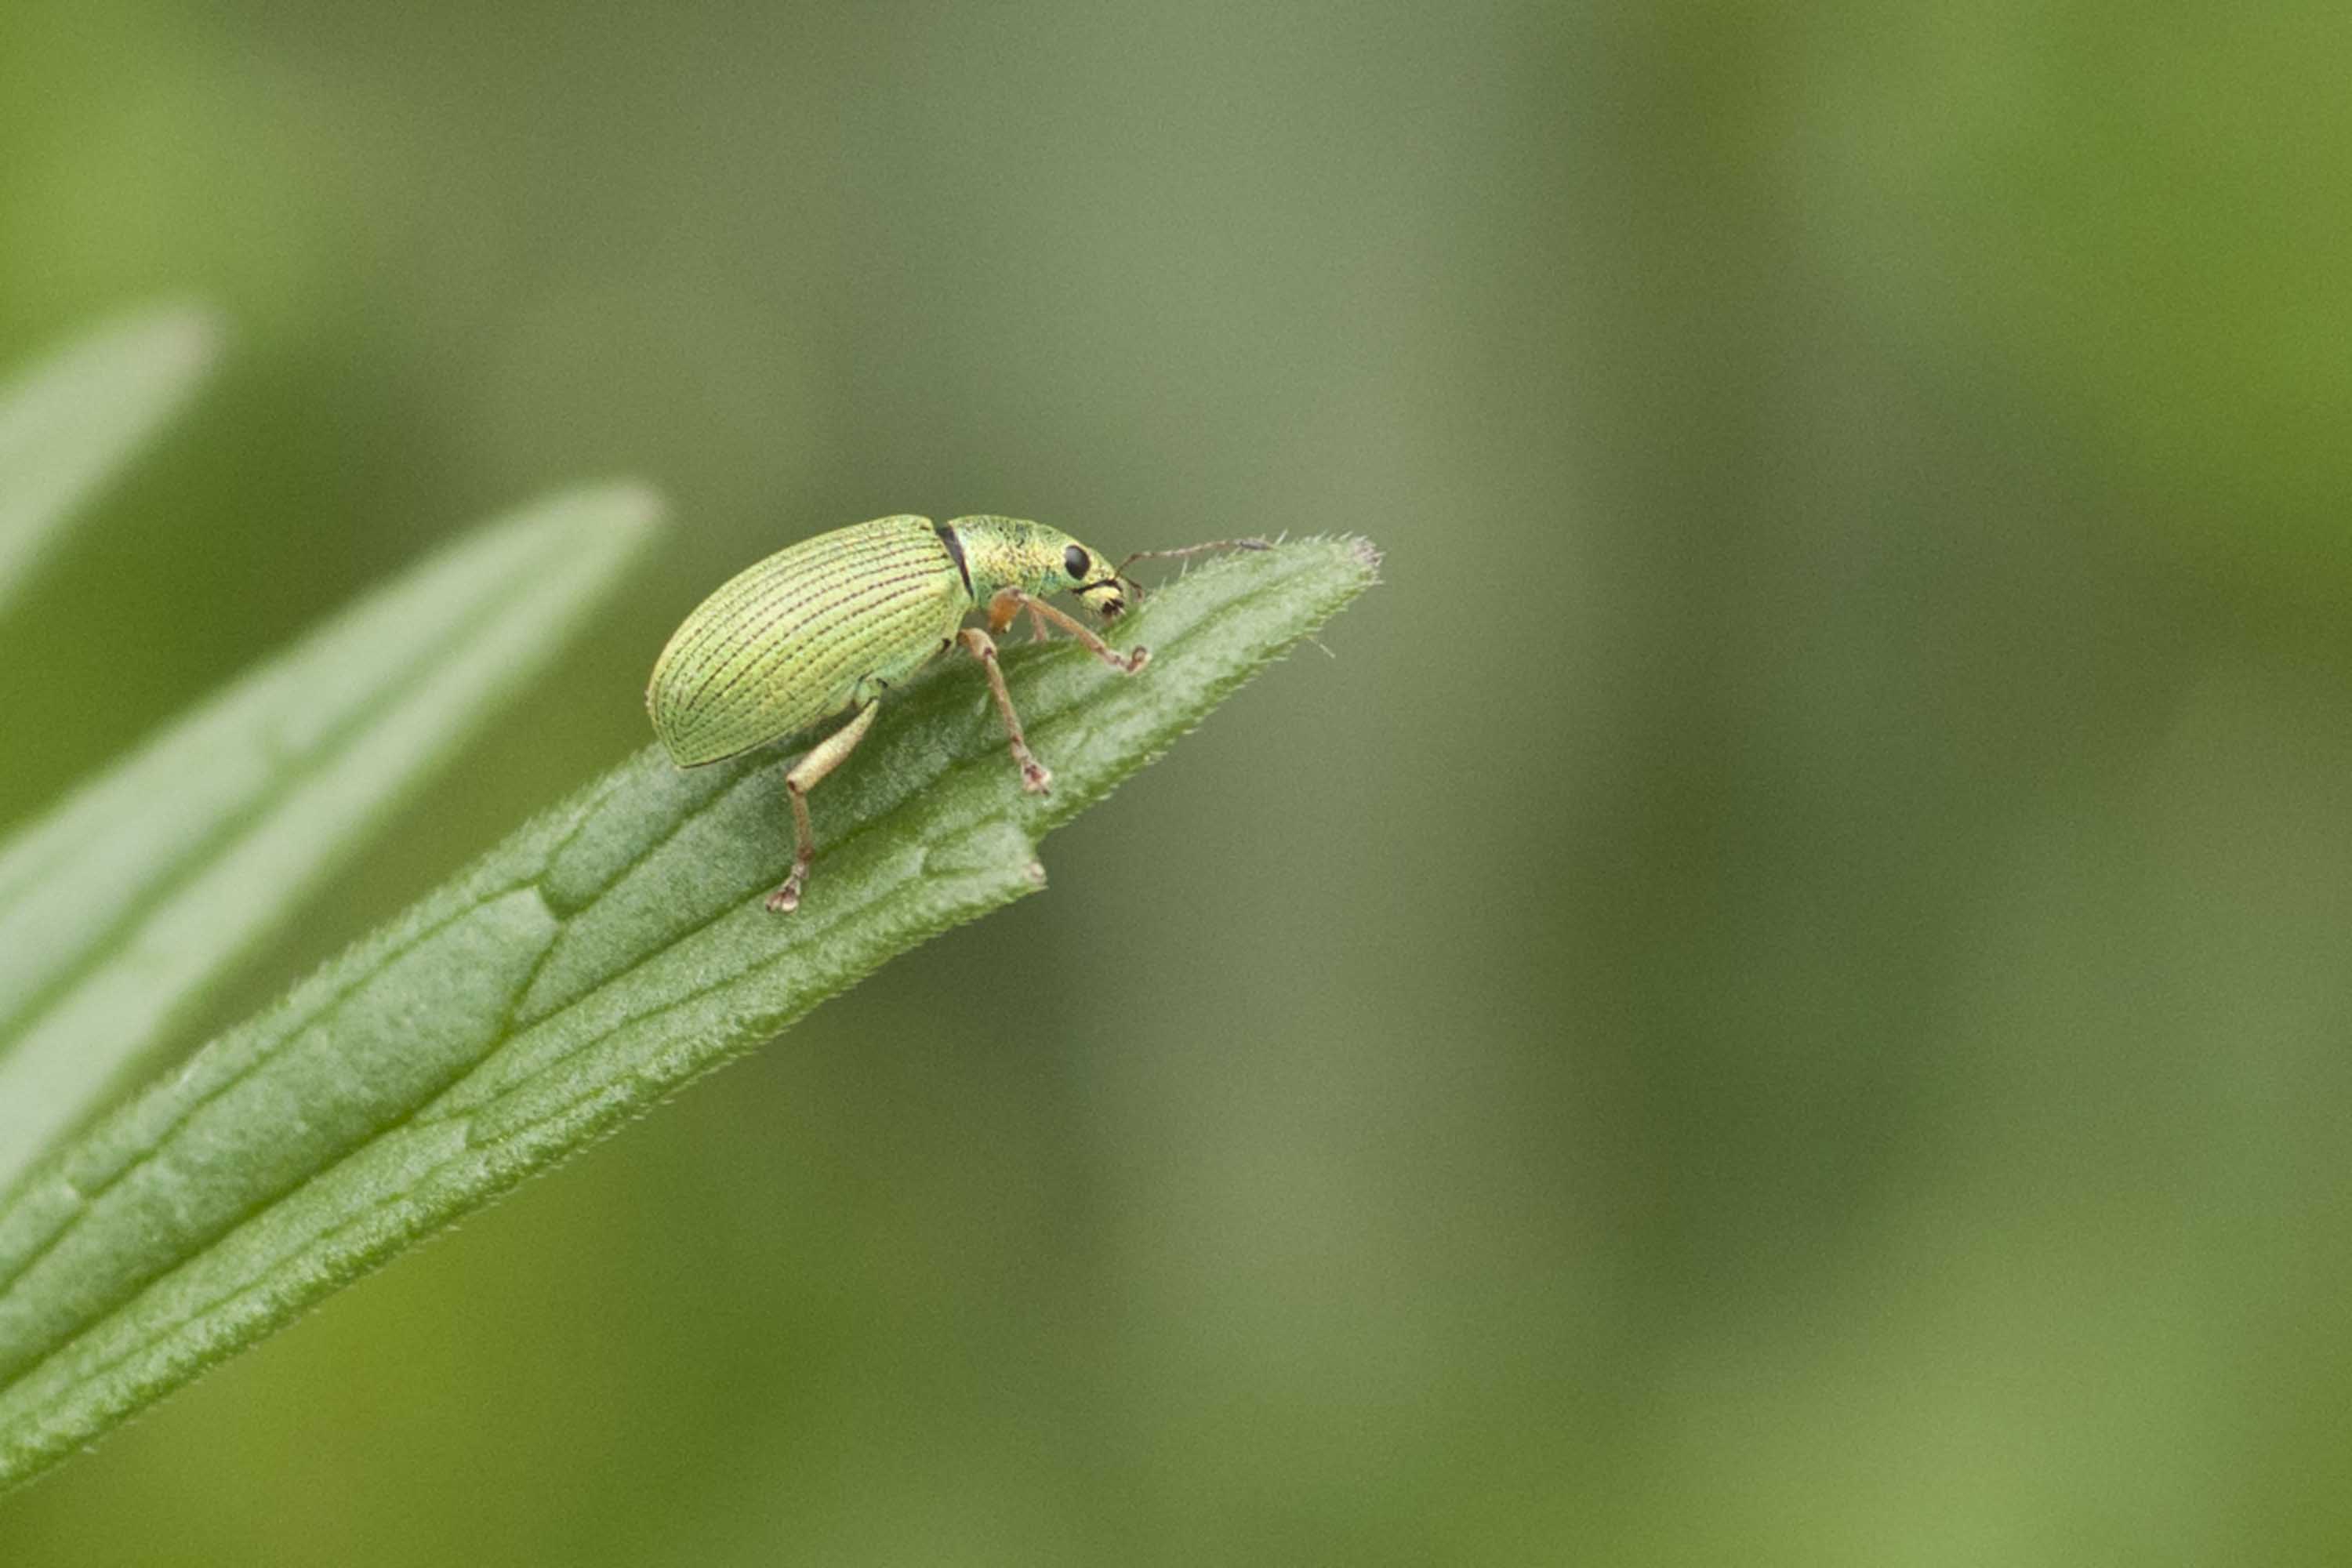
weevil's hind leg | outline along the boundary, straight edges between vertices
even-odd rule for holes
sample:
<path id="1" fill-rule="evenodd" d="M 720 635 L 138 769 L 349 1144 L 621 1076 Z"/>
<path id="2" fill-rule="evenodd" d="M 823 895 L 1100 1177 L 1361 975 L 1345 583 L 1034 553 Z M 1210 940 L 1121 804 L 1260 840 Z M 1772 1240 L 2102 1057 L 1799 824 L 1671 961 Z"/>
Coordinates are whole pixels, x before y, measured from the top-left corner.
<path id="1" fill-rule="evenodd" d="M 958 634 L 961 645 L 981 663 L 1008 736 L 1011 753 L 1021 772 L 1024 790 L 1031 793 L 1049 793 L 1052 774 L 1031 753 L 999 665 L 997 647 L 988 633 L 977 627 L 966 627 Z"/>
<path id="2" fill-rule="evenodd" d="M 812 865 L 815 849 L 812 821 L 806 800 L 809 792 L 849 756 L 870 726 L 879 708 L 877 701 L 869 700 L 853 719 L 808 752 L 786 773 L 785 783 L 795 827 L 795 858 L 786 880 L 767 898 L 766 908 L 772 913 L 789 912 L 797 907 Z"/>

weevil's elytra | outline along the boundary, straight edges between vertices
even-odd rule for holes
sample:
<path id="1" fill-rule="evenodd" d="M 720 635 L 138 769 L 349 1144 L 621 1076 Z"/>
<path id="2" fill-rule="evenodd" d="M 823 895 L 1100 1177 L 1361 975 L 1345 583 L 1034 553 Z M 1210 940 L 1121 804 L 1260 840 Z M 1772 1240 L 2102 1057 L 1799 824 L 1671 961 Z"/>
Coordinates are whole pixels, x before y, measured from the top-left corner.
<path id="1" fill-rule="evenodd" d="M 729 758 L 849 711 L 849 721 L 808 751 L 785 774 L 795 828 L 795 857 L 790 875 L 768 900 L 769 909 L 786 912 L 797 905 L 815 851 L 806 794 L 850 754 L 872 723 L 881 696 L 931 659 L 961 644 L 982 667 L 1025 789 L 1045 792 L 1052 775 L 1029 752 L 998 664 L 992 637 L 1025 612 L 1037 637 L 1057 626 L 1113 668 L 1132 675 L 1149 658 L 1142 647 L 1122 655 L 1043 595 L 1067 591 L 1105 622 L 1123 613 L 1136 584 L 1066 533 L 1031 521 L 983 514 L 940 523 L 900 514 L 844 528 L 788 547 L 730 579 L 686 618 L 657 658 L 646 696 L 654 728 L 675 763 L 687 768 Z M 1265 548 L 1260 541 L 1234 541 L 1147 554 L 1184 555 L 1218 548 Z M 966 616 L 985 609 L 990 629 L 963 626 Z"/>

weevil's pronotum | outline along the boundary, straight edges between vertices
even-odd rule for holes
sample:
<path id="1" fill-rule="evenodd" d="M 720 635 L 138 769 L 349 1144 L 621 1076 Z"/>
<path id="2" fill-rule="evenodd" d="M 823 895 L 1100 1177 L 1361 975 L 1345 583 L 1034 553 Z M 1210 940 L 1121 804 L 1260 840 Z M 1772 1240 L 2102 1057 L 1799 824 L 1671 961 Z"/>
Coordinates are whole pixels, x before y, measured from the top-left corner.
<path id="1" fill-rule="evenodd" d="M 731 757 L 848 712 L 848 721 L 806 752 L 784 774 L 796 837 L 790 875 L 766 900 L 772 912 L 797 908 L 815 852 L 807 794 L 846 759 L 873 723 L 882 696 L 934 658 L 961 646 L 982 665 L 1026 791 L 1047 792 L 1052 774 L 1030 753 L 992 640 L 1025 612 L 1039 641 L 1058 626 L 1114 669 L 1133 675 L 1150 657 L 1140 645 L 1125 655 L 1043 595 L 1067 590 L 1107 624 L 1123 612 L 1140 587 L 1123 574 L 1132 562 L 1229 548 L 1265 549 L 1263 540 L 1227 541 L 1131 555 L 1116 566 L 1065 533 L 1032 521 L 983 514 L 940 523 L 901 514 L 846 527 L 797 543 L 750 567 L 718 589 L 678 626 L 656 663 L 646 696 L 654 728 L 676 764 L 688 768 Z M 985 610 L 986 630 L 962 623 L 975 610 Z"/>

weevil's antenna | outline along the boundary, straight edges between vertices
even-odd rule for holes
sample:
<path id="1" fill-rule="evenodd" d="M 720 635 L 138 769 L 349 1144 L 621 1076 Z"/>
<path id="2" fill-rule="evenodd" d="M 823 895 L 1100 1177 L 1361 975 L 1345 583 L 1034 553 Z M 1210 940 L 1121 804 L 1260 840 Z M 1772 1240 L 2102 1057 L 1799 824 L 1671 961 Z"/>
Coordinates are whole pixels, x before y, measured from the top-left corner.
<path id="1" fill-rule="evenodd" d="M 1138 552 L 1122 560 L 1113 574 L 1128 584 L 1139 603 L 1144 592 L 1144 585 L 1126 574 L 1126 567 L 1139 560 L 1181 558 L 1219 550 L 1248 550 L 1262 551 L 1274 548 L 1270 542 L 1256 537 L 1204 542 L 1177 549 Z"/>
<path id="2" fill-rule="evenodd" d="M 1273 547 L 1269 541 L 1255 538 L 1211 542 L 1174 549 L 1132 552 L 1120 563 L 1118 570 L 1123 574 L 1125 567 L 1139 560 L 1179 558 L 1218 550 L 1239 549 L 1264 551 Z"/>

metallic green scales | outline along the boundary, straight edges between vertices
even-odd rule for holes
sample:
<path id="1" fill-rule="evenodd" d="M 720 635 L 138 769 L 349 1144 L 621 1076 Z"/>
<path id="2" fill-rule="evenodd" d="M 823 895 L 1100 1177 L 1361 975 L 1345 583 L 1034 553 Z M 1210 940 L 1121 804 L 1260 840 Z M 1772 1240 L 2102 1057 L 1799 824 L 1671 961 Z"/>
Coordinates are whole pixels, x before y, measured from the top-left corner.
<path id="1" fill-rule="evenodd" d="M 646 695 L 656 734 L 677 765 L 691 766 L 731 756 L 811 726 L 901 681 L 949 646 L 975 601 L 957 555 L 929 519 L 901 514 L 843 528 L 792 545 L 751 567 L 718 589 L 677 630 L 656 664 Z"/>
<path id="2" fill-rule="evenodd" d="M 1018 518 L 971 514 L 938 526 L 920 517 L 900 514 L 844 528 L 784 549 L 727 582 L 688 617 L 658 657 L 646 698 L 659 739 L 677 766 L 691 767 L 739 754 L 846 712 L 845 721 L 809 746 L 785 772 L 784 784 L 793 820 L 794 855 L 789 876 L 765 900 L 770 911 L 796 910 L 816 851 L 808 793 L 846 760 L 874 722 L 885 693 L 935 657 L 961 646 L 981 667 L 1024 792 L 1045 793 L 1053 776 L 1028 749 L 992 638 L 1025 615 L 1037 638 L 1058 627 L 1104 664 L 1130 676 L 1144 667 L 1148 649 L 1120 653 L 1045 595 L 1066 593 L 1105 624 L 1123 615 L 1135 584 L 1097 552 L 1058 530 Z M 1255 540 L 1220 542 L 1129 558 L 1186 556 L 1214 549 L 1267 547 Z M 983 608 L 987 627 L 962 625 L 967 614 Z"/>

